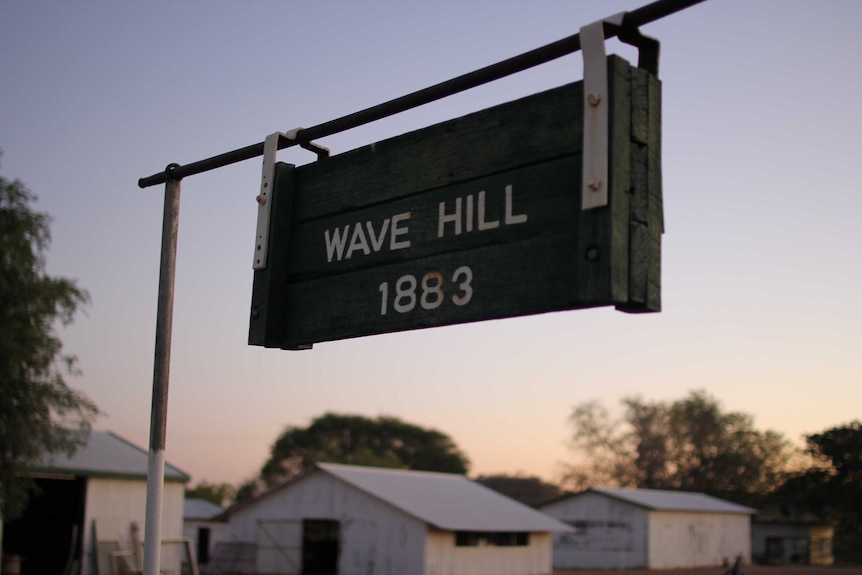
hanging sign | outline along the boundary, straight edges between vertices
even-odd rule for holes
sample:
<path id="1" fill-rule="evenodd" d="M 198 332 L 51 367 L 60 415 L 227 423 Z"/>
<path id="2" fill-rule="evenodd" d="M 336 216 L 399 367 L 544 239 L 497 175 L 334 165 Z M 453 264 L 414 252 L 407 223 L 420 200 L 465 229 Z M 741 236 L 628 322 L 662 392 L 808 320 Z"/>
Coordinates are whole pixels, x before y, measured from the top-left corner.
<path id="1" fill-rule="evenodd" d="M 299 167 L 276 163 L 271 193 L 265 268 L 254 271 L 249 344 L 288 349 L 305 349 L 318 342 L 413 329 L 589 307 L 612 306 L 624 311 L 658 311 L 660 307 L 660 241 L 662 225 L 660 166 L 660 85 L 656 78 L 613 55 L 608 60 L 609 117 L 607 205 L 584 210 L 582 202 L 582 162 L 584 135 L 584 82 L 570 84 Z"/>

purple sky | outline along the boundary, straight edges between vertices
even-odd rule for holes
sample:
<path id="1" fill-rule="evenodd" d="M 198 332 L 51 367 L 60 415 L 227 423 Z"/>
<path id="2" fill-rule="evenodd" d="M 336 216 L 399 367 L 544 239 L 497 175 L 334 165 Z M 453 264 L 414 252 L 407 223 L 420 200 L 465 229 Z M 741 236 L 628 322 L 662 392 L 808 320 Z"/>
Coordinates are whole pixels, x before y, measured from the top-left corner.
<path id="1" fill-rule="evenodd" d="M 260 161 L 253 160 L 183 180 L 166 459 L 200 480 L 238 482 L 257 473 L 278 433 L 287 425 L 304 425 L 325 411 L 396 416 L 449 433 L 470 456 L 473 474 L 522 471 L 556 480 L 560 462 L 571 460 L 565 446 L 571 406 L 593 398 L 615 408 L 622 397 L 673 400 L 702 387 L 729 410 L 751 413 L 758 428 L 780 431 L 792 439 L 858 418 L 862 404 L 862 192 L 859 185 L 862 4 L 854 0 L 712 0 L 643 28 L 662 42 L 664 200 L 663 313 L 631 316 L 608 309 L 569 312 L 325 343 L 301 354 L 246 346 Z M 62 333 L 67 352 L 78 355 L 84 376 L 70 380 L 108 414 L 97 423 L 146 448 L 148 438 L 163 188 L 138 189 L 137 179 L 161 171 L 169 162 L 187 163 L 261 141 L 269 133 L 322 123 L 574 34 L 584 24 L 643 4 L 631 1 L 465 2 L 75 2 L 6 0 L 0 4 L 0 141 L 3 177 L 21 179 L 40 197 L 37 208 L 54 216 L 49 272 L 76 278 L 93 296 L 88 312 Z M 582 78 L 579 53 L 495 83 L 320 141 L 338 153 Z M 315 157 L 291 148 L 278 158 L 302 165 Z M 609 50 L 632 59 L 633 50 L 610 41 Z"/>

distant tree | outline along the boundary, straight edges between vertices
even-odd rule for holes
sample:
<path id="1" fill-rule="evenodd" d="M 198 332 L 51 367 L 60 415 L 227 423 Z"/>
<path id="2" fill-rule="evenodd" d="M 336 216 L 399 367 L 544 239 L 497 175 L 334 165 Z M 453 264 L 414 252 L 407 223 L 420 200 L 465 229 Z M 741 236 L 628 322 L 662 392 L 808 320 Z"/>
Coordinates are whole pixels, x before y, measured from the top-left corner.
<path id="1" fill-rule="evenodd" d="M 234 498 L 234 502 L 237 503 L 249 500 L 261 493 L 267 488 L 259 477 L 253 477 L 243 482 L 237 487 Z"/>
<path id="2" fill-rule="evenodd" d="M 621 419 L 612 419 L 607 408 L 599 402 L 593 400 L 575 406 L 569 418 L 573 431 L 571 439 L 572 450 L 585 462 L 567 466 L 564 482 L 568 487 L 577 490 L 582 490 L 592 485 L 606 485 L 637 486 L 636 452 L 631 444 L 633 440 L 631 432 L 623 429 L 625 421 Z"/>
<path id="3" fill-rule="evenodd" d="M 57 325 L 69 325 L 79 306 L 88 302 L 88 294 L 69 279 L 48 276 L 45 272 L 45 252 L 50 242 L 49 215 L 33 211 L 31 205 L 37 198 L 18 180 L 10 181 L 0 177 L 0 516 L 7 521 L 15 518 L 23 512 L 34 484 L 25 474 L 28 467 L 47 454 L 62 453 L 70 454 L 85 441 L 92 422 L 98 414 L 98 408 L 81 393 L 68 387 L 63 377 L 77 374 L 74 357 L 62 354 L 62 344 L 55 331 Z"/>
<path id="4" fill-rule="evenodd" d="M 248 481 L 239 487 L 237 497 L 238 501 L 311 470 L 316 462 L 327 462 L 465 474 L 470 462 L 449 436 L 437 430 L 420 427 L 393 417 L 368 418 L 363 416 L 326 413 L 312 421 L 308 428 L 289 426 L 272 445 L 270 457 L 264 465 L 258 478 Z"/>
<path id="5" fill-rule="evenodd" d="M 835 526 L 834 553 L 837 561 L 858 563 L 862 561 L 862 422 L 857 420 L 847 424 L 831 428 L 820 433 L 807 435 L 807 450 L 815 459 L 815 464 L 808 469 L 792 476 L 776 491 L 775 501 L 789 513 L 807 513 Z"/>
<path id="6" fill-rule="evenodd" d="M 564 494 L 563 490 L 555 484 L 549 483 L 538 477 L 518 474 L 514 475 L 504 474 L 480 475 L 475 481 L 500 493 L 527 505 L 534 506 L 547 502 Z"/>
<path id="7" fill-rule="evenodd" d="M 225 483 L 211 483 L 204 481 L 200 481 L 193 487 L 186 488 L 185 493 L 186 499 L 195 498 L 206 500 L 221 506 L 225 506 L 234 500 L 237 489 L 232 485 Z"/>
<path id="8" fill-rule="evenodd" d="M 624 413 L 620 419 L 612 419 L 605 407 L 594 401 L 574 407 L 570 420 L 573 429 L 572 446 L 585 463 L 568 466 L 567 485 L 579 489 L 594 485 L 614 485 L 645 488 L 672 489 L 703 492 L 735 499 L 750 504 L 760 495 L 772 491 L 782 480 L 794 453 L 789 443 L 777 432 L 755 430 L 750 415 L 736 412 L 724 412 L 718 402 L 703 391 L 695 391 L 685 398 L 672 402 L 648 402 L 640 398 L 623 399 Z"/>

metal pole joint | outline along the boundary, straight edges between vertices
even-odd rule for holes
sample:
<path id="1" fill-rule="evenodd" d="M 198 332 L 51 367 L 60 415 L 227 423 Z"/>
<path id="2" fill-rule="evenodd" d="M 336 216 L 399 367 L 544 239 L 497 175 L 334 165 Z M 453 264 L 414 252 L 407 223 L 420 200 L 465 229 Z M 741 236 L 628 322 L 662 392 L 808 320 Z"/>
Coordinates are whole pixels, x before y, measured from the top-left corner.
<path id="1" fill-rule="evenodd" d="M 166 166 L 164 173 L 165 181 L 180 181 L 183 177 L 176 175 L 175 171 L 182 166 L 177 163 L 171 163 Z"/>

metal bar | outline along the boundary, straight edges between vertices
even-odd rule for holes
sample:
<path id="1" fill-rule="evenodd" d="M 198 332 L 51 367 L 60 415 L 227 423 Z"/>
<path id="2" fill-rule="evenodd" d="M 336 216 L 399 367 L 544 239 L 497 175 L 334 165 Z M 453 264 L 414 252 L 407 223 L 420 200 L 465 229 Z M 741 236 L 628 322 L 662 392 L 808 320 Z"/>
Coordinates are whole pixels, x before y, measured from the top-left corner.
<path id="1" fill-rule="evenodd" d="M 484 84 L 536 66 L 580 50 L 580 37 L 578 33 L 547 45 L 455 78 L 360 111 L 299 131 L 296 140 L 280 141 L 279 149 L 300 145 L 316 139 L 342 132 Z M 264 142 L 252 145 L 175 168 L 171 172 L 170 177 L 179 179 L 263 155 Z M 627 13 L 621 29 L 641 26 L 704 1 L 700 0 L 659 0 Z M 138 180 L 138 186 L 143 188 L 167 182 L 168 174 L 166 170 Z M 608 27 L 605 32 L 605 39 L 616 36 L 619 31 Z"/>
<path id="2" fill-rule="evenodd" d="M 148 466 L 143 569 L 144 575 L 159 575 L 161 531 L 161 513 L 164 483 L 165 448 L 168 390 L 170 363 L 175 273 L 180 199 L 180 180 L 172 178 L 166 181 L 164 207 L 155 346 L 150 439 Z M 176 166 L 170 165 L 165 172 L 172 174 Z"/>
<path id="3" fill-rule="evenodd" d="M 638 27 L 657 20 L 688 8 L 706 0 L 658 0 L 649 4 L 628 12 L 623 25 L 635 26 Z"/>

